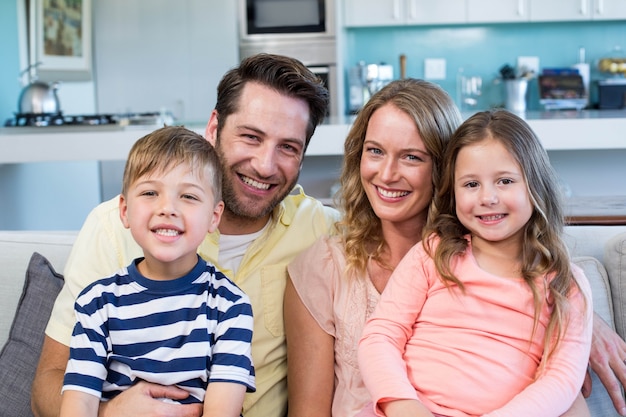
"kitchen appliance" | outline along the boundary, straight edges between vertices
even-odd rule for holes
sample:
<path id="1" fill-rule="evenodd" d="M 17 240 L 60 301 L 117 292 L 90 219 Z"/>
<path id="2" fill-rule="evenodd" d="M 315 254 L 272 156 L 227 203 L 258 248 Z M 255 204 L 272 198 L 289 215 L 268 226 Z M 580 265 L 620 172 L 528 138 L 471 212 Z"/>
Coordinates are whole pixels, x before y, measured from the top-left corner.
<path id="1" fill-rule="evenodd" d="M 539 75 L 540 103 L 548 110 L 554 110 L 575 109 L 580 110 L 586 107 L 588 103 L 587 95 L 583 79 L 577 69 L 565 68 L 558 68 L 556 69 L 544 69 L 543 73 Z"/>
<path id="2" fill-rule="evenodd" d="M 162 126 L 164 124 L 172 124 L 174 120 L 170 115 L 165 115 L 161 112 L 149 112 L 145 113 L 105 114 L 77 115 L 63 115 L 60 113 L 45 113 L 41 114 L 33 113 L 18 113 L 14 117 L 7 119 L 4 126 L 13 128 L 28 127 L 42 128 L 47 127 L 70 126 L 113 126 L 146 125 Z"/>
<path id="3" fill-rule="evenodd" d="M 600 80 L 598 82 L 598 109 L 622 109 L 626 107 L 626 79 L 622 78 L 610 78 L 612 79 Z"/>
<path id="4" fill-rule="evenodd" d="M 302 39 L 319 39 L 335 37 L 335 5 L 334 0 L 239 0 L 240 28 L 240 40 L 247 41 L 293 39 L 294 37 Z"/>
<path id="5" fill-rule="evenodd" d="M 339 87 L 335 42 L 327 40 L 292 40 L 294 41 L 240 43 L 240 55 L 242 59 L 261 52 L 289 56 L 299 60 L 323 81 L 329 92 L 329 103 L 328 116 L 337 116 L 340 114 Z"/>
<path id="6" fill-rule="evenodd" d="M 18 101 L 18 105 L 19 113 L 24 114 L 60 114 L 61 111 L 59 99 L 57 94 L 58 84 L 57 82 L 50 84 L 39 81 L 35 81 L 30 83 L 22 89 Z"/>
<path id="7" fill-rule="evenodd" d="M 30 65 L 19 74 L 22 78 L 27 72 L 29 81 L 22 89 L 18 101 L 18 110 L 20 114 L 42 114 L 61 115 L 61 108 L 57 92 L 58 86 L 58 82 L 50 83 L 41 82 L 37 80 L 36 68 L 42 63 L 38 62 Z"/>
<path id="8" fill-rule="evenodd" d="M 268 53 L 289 56 L 299 60 L 322 79 L 329 92 L 330 98 L 328 116 L 339 116 L 341 109 L 340 90 L 341 81 L 338 77 L 337 64 L 337 54 L 335 34 L 335 0 L 239 0 L 239 25 L 240 29 L 239 50 L 241 59 L 260 53 Z"/>

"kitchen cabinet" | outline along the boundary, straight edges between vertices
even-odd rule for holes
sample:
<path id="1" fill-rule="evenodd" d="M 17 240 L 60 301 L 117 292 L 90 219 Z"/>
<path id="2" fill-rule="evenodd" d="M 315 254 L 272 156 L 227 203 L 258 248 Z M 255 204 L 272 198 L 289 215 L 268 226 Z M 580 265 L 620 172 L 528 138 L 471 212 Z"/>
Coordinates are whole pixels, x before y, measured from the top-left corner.
<path id="1" fill-rule="evenodd" d="M 544 21 L 568 21 L 587 20 L 591 19 L 592 9 L 591 0 L 557 0 L 553 1 L 537 0 L 530 0 L 530 19 L 537 22 Z"/>
<path id="2" fill-rule="evenodd" d="M 386 26 L 443 24 L 466 23 L 466 0 L 439 0 L 435 2 L 428 0 L 344 0 L 344 23 L 346 27 L 361 27 Z"/>
<path id="3" fill-rule="evenodd" d="M 440 0 L 436 1 L 428 0 L 409 0 L 410 6 L 414 9 L 411 13 L 413 17 L 410 22 L 421 24 L 438 24 L 465 23 L 467 18 L 467 4 L 466 0 Z"/>
<path id="4" fill-rule="evenodd" d="M 530 19 L 529 13 L 530 9 L 528 0 L 467 0 L 467 23 L 493 23 L 516 22 L 528 22 Z"/>
<path id="5" fill-rule="evenodd" d="M 547 21 L 568 21 L 603 20 L 613 20 L 626 19 L 626 2 L 623 0 L 560 0 L 556 1 L 534 0 L 530 0 L 530 20 L 534 22 Z"/>
<path id="6" fill-rule="evenodd" d="M 604 20 L 626 20 L 626 1 L 622 0 L 461 0 L 439 0 L 435 2 L 428 0 L 344 0 L 344 27 L 364 27 L 385 26 L 484 23 L 575 21 Z"/>
<path id="7" fill-rule="evenodd" d="M 595 20 L 617 20 L 626 19 L 626 1 L 622 0 L 589 0 L 593 3 L 592 6 L 592 18 Z"/>

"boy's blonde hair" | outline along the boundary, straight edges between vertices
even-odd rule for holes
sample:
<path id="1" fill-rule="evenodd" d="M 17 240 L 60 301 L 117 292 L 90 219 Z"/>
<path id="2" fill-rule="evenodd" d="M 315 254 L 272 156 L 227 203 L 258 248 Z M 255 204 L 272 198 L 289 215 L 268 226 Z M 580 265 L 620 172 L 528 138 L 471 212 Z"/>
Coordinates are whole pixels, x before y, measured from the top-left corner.
<path id="1" fill-rule="evenodd" d="M 217 154 L 213 146 L 202 136 L 182 126 L 165 126 L 146 135 L 138 140 L 131 149 L 126 163 L 123 178 L 122 193 L 125 197 L 130 186 L 137 180 L 146 175 L 161 174 L 181 164 L 186 164 L 194 174 L 205 180 L 210 181 L 216 203 L 221 200 L 222 178 L 222 172 Z M 204 168 L 209 168 L 209 178 L 204 178 Z"/>

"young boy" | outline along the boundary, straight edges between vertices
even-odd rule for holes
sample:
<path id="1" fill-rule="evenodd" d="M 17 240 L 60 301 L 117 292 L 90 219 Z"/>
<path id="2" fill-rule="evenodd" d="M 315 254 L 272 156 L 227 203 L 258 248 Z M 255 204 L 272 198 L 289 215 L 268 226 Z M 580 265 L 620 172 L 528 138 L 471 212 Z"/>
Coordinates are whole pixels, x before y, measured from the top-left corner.
<path id="1" fill-rule="evenodd" d="M 75 309 L 77 320 L 70 346 L 70 356 L 65 375 L 61 408 L 61 416 L 97 416 L 100 399 L 106 401 L 141 380 L 167 385 L 176 385 L 190 393 L 180 403 L 203 403 L 203 416 L 240 416 L 245 392 L 255 390 L 254 370 L 251 359 L 252 311 L 249 299 L 237 286 L 211 264 L 197 255 L 197 249 L 207 234 L 216 231 L 224 208 L 221 198 L 221 170 L 215 149 L 203 137 L 182 127 L 163 127 L 139 139 L 131 149 L 124 173 L 123 187 L 119 203 L 121 220 L 145 254 L 110 277 L 97 281 L 83 290 L 76 300 Z"/>

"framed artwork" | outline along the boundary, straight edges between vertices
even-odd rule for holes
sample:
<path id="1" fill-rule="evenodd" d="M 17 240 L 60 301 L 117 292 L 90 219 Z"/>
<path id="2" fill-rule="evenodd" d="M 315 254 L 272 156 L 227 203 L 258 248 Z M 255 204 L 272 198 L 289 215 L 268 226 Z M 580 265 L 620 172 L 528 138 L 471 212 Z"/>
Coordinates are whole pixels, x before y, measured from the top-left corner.
<path id="1" fill-rule="evenodd" d="M 38 63 L 36 71 L 39 78 L 45 81 L 73 81 L 90 80 L 92 76 L 91 32 L 92 28 L 91 0 L 29 0 L 29 36 L 30 60 L 32 64 Z"/>

